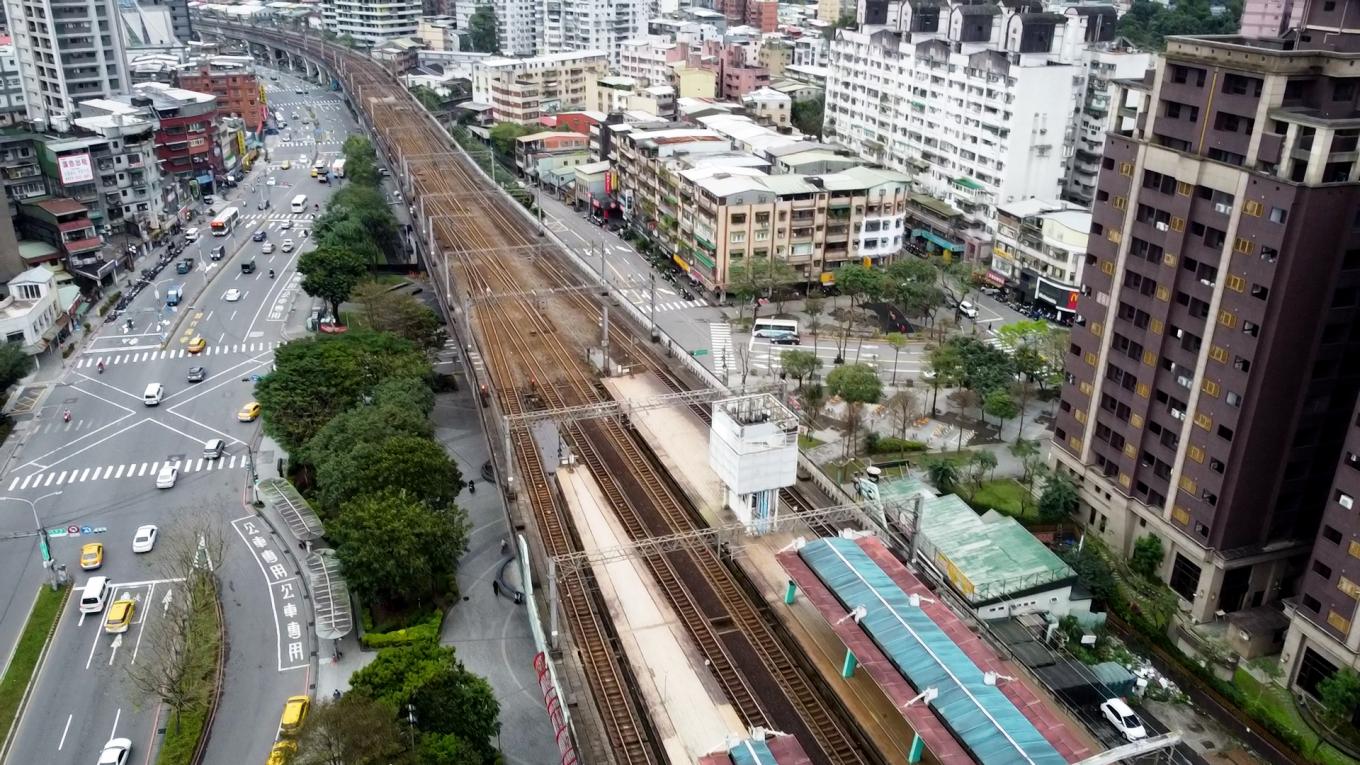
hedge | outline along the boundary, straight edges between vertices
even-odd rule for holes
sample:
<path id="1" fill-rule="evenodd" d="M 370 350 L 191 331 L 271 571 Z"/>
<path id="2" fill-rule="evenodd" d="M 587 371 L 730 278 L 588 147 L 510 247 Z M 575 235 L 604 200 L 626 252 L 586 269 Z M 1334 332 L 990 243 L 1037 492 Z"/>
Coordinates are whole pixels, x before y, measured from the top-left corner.
<path id="1" fill-rule="evenodd" d="M 434 610 L 410 626 L 385 632 L 370 631 L 371 620 L 366 612 L 363 617 L 365 631 L 361 638 L 361 645 L 368 649 L 376 649 L 408 645 L 421 642 L 437 641 L 442 627 L 443 610 Z"/>
<path id="2" fill-rule="evenodd" d="M 923 452 L 928 449 L 928 445 L 922 442 L 892 437 L 885 437 L 871 432 L 866 438 L 866 448 L 869 453 L 874 454 L 903 453 L 916 453 Z"/>

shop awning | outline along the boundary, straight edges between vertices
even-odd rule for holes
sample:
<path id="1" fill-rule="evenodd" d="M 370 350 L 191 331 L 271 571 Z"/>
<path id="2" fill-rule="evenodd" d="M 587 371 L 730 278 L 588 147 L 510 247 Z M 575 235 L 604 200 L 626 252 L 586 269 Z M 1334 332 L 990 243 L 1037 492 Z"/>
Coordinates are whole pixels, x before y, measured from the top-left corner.
<path id="1" fill-rule="evenodd" d="M 941 237 L 926 229 L 913 229 L 912 234 L 913 238 L 922 238 L 942 249 L 954 251 L 962 251 L 964 248 L 962 244 L 951 242 Z"/>

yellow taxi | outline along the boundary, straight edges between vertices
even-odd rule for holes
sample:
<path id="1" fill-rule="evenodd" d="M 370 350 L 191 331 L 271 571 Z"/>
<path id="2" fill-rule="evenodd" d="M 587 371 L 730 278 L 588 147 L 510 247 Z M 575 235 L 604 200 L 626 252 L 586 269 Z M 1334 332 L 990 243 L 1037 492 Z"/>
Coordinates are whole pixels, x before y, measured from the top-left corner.
<path id="1" fill-rule="evenodd" d="M 291 169 L 292 164 L 290 160 L 282 160 L 280 167 L 283 170 L 287 170 Z"/>
<path id="2" fill-rule="evenodd" d="M 314 178 L 318 177 L 319 173 L 317 165 L 310 168 L 310 176 Z"/>
<path id="3" fill-rule="evenodd" d="M 281 735 L 293 735 L 299 731 L 304 722 L 310 707 L 310 698 L 304 694 L 287 698 L 280 722 L 279 731 Z"/>
<path id="4" fill-rule="evenodd" d="M 131 625 L 135 609 L 135 601 L 125 598 L 114 601 L 110 606 L 105 620 L 104 631 L 110 634 L 115 634 L 127 632 Z"/>
<path id="5" fill-rule="evenodd" d="M 275 743 L 270 752 L 266 765 L 287 765 L 296 753 L 297 747 L 295 742 L 287 740 L 283 740 Z"/>
<path id="6" fill-rule="evenodd" d="M 80 565 L 83 570 L 92 570 L 100 568 L 102 566 L 104 551 L 102 543 L 87 543 L 82 547 L 80 559 Z"/>
<path id="7" fill-rule="evenodd" d="M 201 336 L 194 336 L 187 345 L 188 352 L 196 354 L 201 352 L 205 349 L 207 344 L 205 339 Z"/>
<path id="8" fill-rule="evenodd" d="M 238 421 L 243 422 L 252 422 L 260 416 L 261 410 L 260 403 L 252 401 L 244 405 L 238 413 Z"/>

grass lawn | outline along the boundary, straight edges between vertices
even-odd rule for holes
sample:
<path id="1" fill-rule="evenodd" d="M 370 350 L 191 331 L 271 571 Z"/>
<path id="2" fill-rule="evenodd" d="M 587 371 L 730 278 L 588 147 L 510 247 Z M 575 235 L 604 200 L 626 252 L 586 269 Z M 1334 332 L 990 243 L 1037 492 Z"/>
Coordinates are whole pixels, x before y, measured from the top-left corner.
<path id="1" fill-rule="evenodd" d="M 1303 753 L 1310 761 L 1326 765 L 1355 765 L 1355 760 L 1325 743 L 1319 744 L 1319 738 L 1313 731 L 1310 725 L 1300 717 L 1289 694 L 1285 689 L 1273 684 L 1263 686 L 1255 677 L 1244 669 L 1238 668 L 1233 683 L 1242 691 L 1249 704 L 1254 703 L 1255 709 L 1247 709 L 1254 716 L 1267 716 L 1277 721 L 1280 725 L 1296 732 L 1306 745 Z"/>
<path id="2" fill-rule="evenodd" d="M 1022 499 L 1025 494 L 1025 487 L 1015 480 L 1008 478 L 985 481 L 969 504 L 979 509 L 991 508 L 1020 520 L 1030 517 L 1036 517 L 1032 508 L 1027 511 L 1022 511 Z"/>
<path id="3" fill-rule="evenodd" d="M 41 652 L 61 612 L 69 587 L 54 591 L 45 584 L 40 590 L 28 620 L 20 635 L 11 661 L 0 681 L 0 739 L 8 732 L 18 712 L 19 706 L 27 685 L 37 666 Z"/>
<path id="4" fill-rule="evenodd" d="M 206 724 L 218 668 L 217 655 L 221 647 L 221 626 L 213 599 L 205 596 L 202 607 L 197 608 L 190 623 L 191 636 L 187 643 L 193 653 L 189 660 L 191 682 L 195 684 L 193 699 L 180 713 L 170 713 L 165 722 L 166 732 L 156 760 L 157 765 L 189 765 Z"/>
<path id="5" fill-rule="evenodd" d="M 808 435 L 804 434 L 799 436 L 798 441 L 800 449 L 811 449 L 821 445 L 825 442 Z"/>

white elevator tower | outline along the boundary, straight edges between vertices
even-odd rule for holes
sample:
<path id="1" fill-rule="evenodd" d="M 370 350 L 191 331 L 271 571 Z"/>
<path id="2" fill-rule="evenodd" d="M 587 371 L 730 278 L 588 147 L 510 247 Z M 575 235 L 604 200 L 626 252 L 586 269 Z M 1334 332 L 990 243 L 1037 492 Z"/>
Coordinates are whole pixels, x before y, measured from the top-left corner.
<path id="1" fill-rule="evenodd" d="M 778 512 L 778 489 L 795 484 L 798 455 L 798 421 L 796 416 L 773 395 L 759 394 L 738 397 L 715 402 L 709 441 L 711 466 L 726 489 L 726 504 L 754 535 L 770 531 Z"/>

